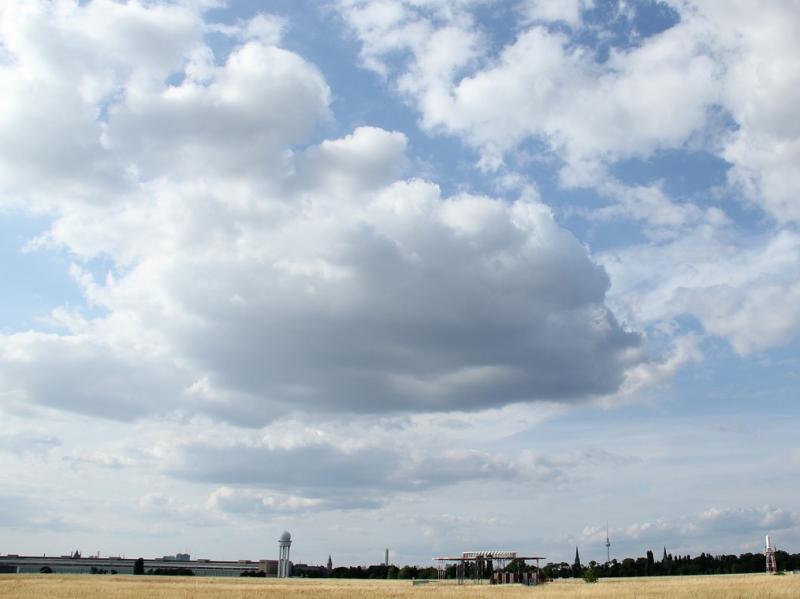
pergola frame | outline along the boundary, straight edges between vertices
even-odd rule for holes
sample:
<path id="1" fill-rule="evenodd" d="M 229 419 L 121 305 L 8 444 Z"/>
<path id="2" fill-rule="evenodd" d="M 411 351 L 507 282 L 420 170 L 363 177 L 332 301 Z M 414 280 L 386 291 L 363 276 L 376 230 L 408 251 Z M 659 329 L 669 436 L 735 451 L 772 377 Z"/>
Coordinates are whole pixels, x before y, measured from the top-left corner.
<path id="1" fill-rule="evenodd" d="M 536 561 L 536 576 L 534 584 L 538 584 L 540 577 L 540 561 L 546 557 L 541 556 L 523 556 L 511 551 L 475 551 L 471 552 L 464 552 L 458 557 L 434 557 L 433 560 L 437 562 L 438 580 L 444 580 L 447 567 L 451 562 L 456 564 L 456 579 L 458 584 L 465 584 L 465 565 L 470 562 L 476 562 L 473 577 L 473 584 L 481 584 L 484 580 L 483 575 L 486 562 L 491 561 L 494 565 L 493 570 L 497 571 L 505 569 L 509 561 L 517 561 L 517 580 L 521 581 L 521 566 L 530 561 Z"/>

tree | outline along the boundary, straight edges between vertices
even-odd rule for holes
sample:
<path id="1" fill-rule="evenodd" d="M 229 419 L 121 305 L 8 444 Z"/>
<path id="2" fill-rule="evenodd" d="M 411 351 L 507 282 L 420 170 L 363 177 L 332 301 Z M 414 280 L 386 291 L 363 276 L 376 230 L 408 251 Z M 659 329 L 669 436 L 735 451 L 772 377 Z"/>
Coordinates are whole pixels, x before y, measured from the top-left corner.
<path id="1" fill-rule="evenodd" d="M 636 566 L 636 561 L 631 558 L 625 558 L 620 565 L 619 575 L 623 577 L 635 576 L 637 575 Z"/>
<path id="2" fill-rule="evenodd" d="M 342 566 L 332 569 L 330 576 L 333 578 L 348 578 L 350 573 L 350 568 Z"/>
<path id="3" fill-rule="evenodd" d="M 368 579 L 386 579 L 388 576 L 388 567 L 384 564 L 378 564 L 376 565 L 371 565 L 367 568 L 366 575 Z"/>
<path id="4" fill-rule="evenodd" d="M 415 566 L 410 566 L 406 565 L 401 568 L 398 573 L 397 578 L 402 579 L 408 579 L 417 578 L 418 574 L 418 568 Z"/>
<path id="5" fill-rule="evenodd" d="M 133 574 L 136 575 L 143 575 L 144 573 L 144 562 L 143 558 L 140 557 L 135 561 L 133 570 Z"/>
<path id="6" fill-rule="evenodd" d="M 598 576 L 593 567 L 588 567 L 583 574 L 583 578 L 586 583 L 598 583 Z"/>
<path id="7" fill-rule="evenodd" d="M 636 572 L 634 576 L 648 576 L 648 562 L 646 557 L 640 557 L 635 560 L 635 564 Z"/>
<path id="8" fill-rule="evenodd" d="M 421 568 L 418 570 L 418 574 L 417 578 L 422 579 L 429 579 L 434 580 L 438 578 L 438 568 L 431 566 L 426 568 Z"/>

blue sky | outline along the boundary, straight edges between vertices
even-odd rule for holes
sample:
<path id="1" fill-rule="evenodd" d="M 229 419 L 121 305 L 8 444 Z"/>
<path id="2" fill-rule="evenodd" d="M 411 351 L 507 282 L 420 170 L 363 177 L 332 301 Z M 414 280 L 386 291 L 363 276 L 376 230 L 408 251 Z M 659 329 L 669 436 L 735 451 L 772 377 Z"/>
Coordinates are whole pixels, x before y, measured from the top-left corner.
<path id="1" fill-rule="evenodd" d="M 197 557 L 266 559 L 282 529 L 292 530 L 298 562 L 371 563 L 389 546 L 395 562 L 426 564 L 435 553 L 502 546 L 569 561 L 577 544 L 585 560 L 603 558 L 606 520 L 617 558 L 666 547 L 673 553 L 758 551 L 767 532 L 786 550 L 800 551 L 800 515 L 794 505 L 800 451 L 794 432 L 800 371 L 800 178 L 800 134 L 794 114 L 799 86 L 798 8 L 791 2 L 653 2 L 445 0 L 290 2 L 94 2 L 11 2 L 0 15 L 0 244 L 4 292 L 0 301 L 0 488 L 1 528 L 11 552 L 60 554 L 77 547 L 106 554 L 157 555 L 189 550 Z"/>

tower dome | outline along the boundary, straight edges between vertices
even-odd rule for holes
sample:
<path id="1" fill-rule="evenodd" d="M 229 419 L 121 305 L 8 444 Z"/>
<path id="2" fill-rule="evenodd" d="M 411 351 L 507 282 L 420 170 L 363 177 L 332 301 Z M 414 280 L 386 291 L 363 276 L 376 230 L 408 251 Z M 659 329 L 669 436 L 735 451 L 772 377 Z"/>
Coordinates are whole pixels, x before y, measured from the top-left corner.
<path id="1" fill-rule="evenodd" d="M 282 542 L 286 543 L 287 542 L 291 542 L 291 535 L 288 531 L 284 531 L 280 537 L 279 541 Z"/>

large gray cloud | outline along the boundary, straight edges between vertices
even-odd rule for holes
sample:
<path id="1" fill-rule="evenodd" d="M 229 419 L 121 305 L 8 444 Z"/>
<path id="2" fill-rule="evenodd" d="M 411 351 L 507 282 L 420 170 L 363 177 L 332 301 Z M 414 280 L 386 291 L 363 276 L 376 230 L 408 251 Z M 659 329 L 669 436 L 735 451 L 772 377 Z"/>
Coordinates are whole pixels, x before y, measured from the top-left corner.
<path id="1" fill-rule="evenodd" d="M 224 445 L 194 442 L 177 446 L 165 457 L 164 470 L 169 476 L 189 481 L 223 485 L 211 497 L 212 506 L 224 512 L 241 513 L 263 510 L 270 513 L 327 509 L 359 509 L 379 507 L 399 494 L 412 494 L 475 481 L 511 482 L 538 484 L 558 481 L 566 476 L 566 470 L 584 461 L 585 456 L 571 456 L 554 459 L 525 452 L 514 458 L 471 450 L 416 450 L 401 445 L 383 446 L 372 444 L 349 448 L 326 442 L 288 446 L 232 444 Z"/>
<path id="2" fill-rule="evenodd" d="M 627 368 L 641 360 L 639 335 L 624 330 L 603 303 L 608 281 L 603 271 L 588 259 L 582 246 L 557 226 L 544 206 L 521 201 L 509 205 L 494 199 L 465 196 L 443 200 L 434 186 L 422 182 L 396 183 L 358 204 L 329 213 L 326 197 L 276 226 L 240 224 L 235 231 L 219 231 L 214 246 L 205 250 L 177 248 L 168 256 L 145 254 L 129 275 L 88 290 L 112 312 L 132 312 L 138 325 L 158 328 L 149 347 L 134 329 L 120 332 L 110 320 L 83 326 L 70 335 L 19 334 L 5 337 L 3 379 L 24 398 L 104 415 L 126 416 L 158 408 L 171 395 L 181 399 L 171 407 L 196 408 L 264 422 L 272 414 L 302 408 L 372 412 L 482 408 L 538 399 L 575 400 L 615 392 L 621 385 Z M 37 365 L 48 362 L 48 378 L 36 377 Z M 129 334 L 138 351 L 119 345 Z M 55 347 L 71 348 L 68 353 L 50 351 Z"/>
<path id="3" fill-rule="evenodd" d="M 5 101 L 19 111 L 19 123 L 4 123 L 9 131 L 81 114 L 101 115 L 81 129 L 55 136 L 47 153 L 37 145 L 26 158 L 43 185 L 10 177 L 0 181 L 0 198 L 24 198 L 28 207 L 49 214 L 53 224 L 33 245 L 65 248 L 79 258 L 71 271 L 90 303 L 106 313 L 92 318 L 59 310 L 50 319 L 56 330 L 3 336 L 0 378 L 10 401 L 32 401 L 107 417 L 130 418 L 155 411 L 208 412 L 239 423 L 258 424 L 293 410 L 383 412 L 477 409 L 533 400 L 577 401 L 618 392 L 630 370 L 643 361 L 641 336 L 624 328 L 604 303 L 610 280 L 573 236 L 558 226 L 550 210 L 532 196 L 509 200 L 466 194 L 444 197 L 433 182 L 402 178 L 407 141 L 403 134 L 362 126 L 345 137 L 302 148 L 311 130 L 329 115 L 330 90 L 317 69 L 299 56 L 239 32 L 230 55 L 216 58 L 197 33 L 197 15 L 182 7 L 166 21 L 161 61 L 108 50 L 140 42 L 140 30 L 121 24 L 128 9 L 154 29 L 162 7 L 112 6 L 100 1 L 64 14 L 44 9 L 5 14 L 6 31 L 19 19 L 28 26 L 10 34 L 6 49 L 16 60 L 3 67 L 2 76 L 12 83 L 36 79 L 70 100 L 58 114 L 26 110 L 27 90 L 12 85 Z M 87 168 L 59 168 L 57 181 L 47 178 L 53 161 L 77 148 L 95 148 L 81 158 Z M 56 36 L 59 51 L 41 54 L 34 41 L 42 31 L 76 32 L 71 44 Z M 113 40 L 85 33 L 100 9 L 118 34 Z M 79 262 L 101 256 L 114 264 L 105 277 L 84 269 Z M 98 62 L 86 71 L 76 58 L 88 53 Z M 109 177 L 96 175 L 91 165 L 108 170 Z"/>
<path id="4" fill-rule="evenodd" d="M 199 268 L 213 268 L 215 279 L 194 298 L 185 277 L 199 278 L 194 264 L 164 274 L 163 283 L 206 326 L 177 329 L 172 335 L 218 384 L 287 404 L 297 401 L 323 409 L 345 408 L 362 411 L 480 407 L 534 399 L 571 399 L 612 392 L 619 386 L 630 350 L 639 347 L 639 336 L 624 331 L 602 303 L 608 280 L 573 239 L 558 228 L 544 208 L 520 202 L 511 206 L 486 198 L 463 197 L 442 201 L 433 185 L 417 182 L 396 184 L 362 206 L 332 214 L 298 214 L 287 226 L 262 239 L 262 251 L 275 257 L 249 262 L 217 253 Z M 238 304 L 225 309 L 233 296 Z"/>

